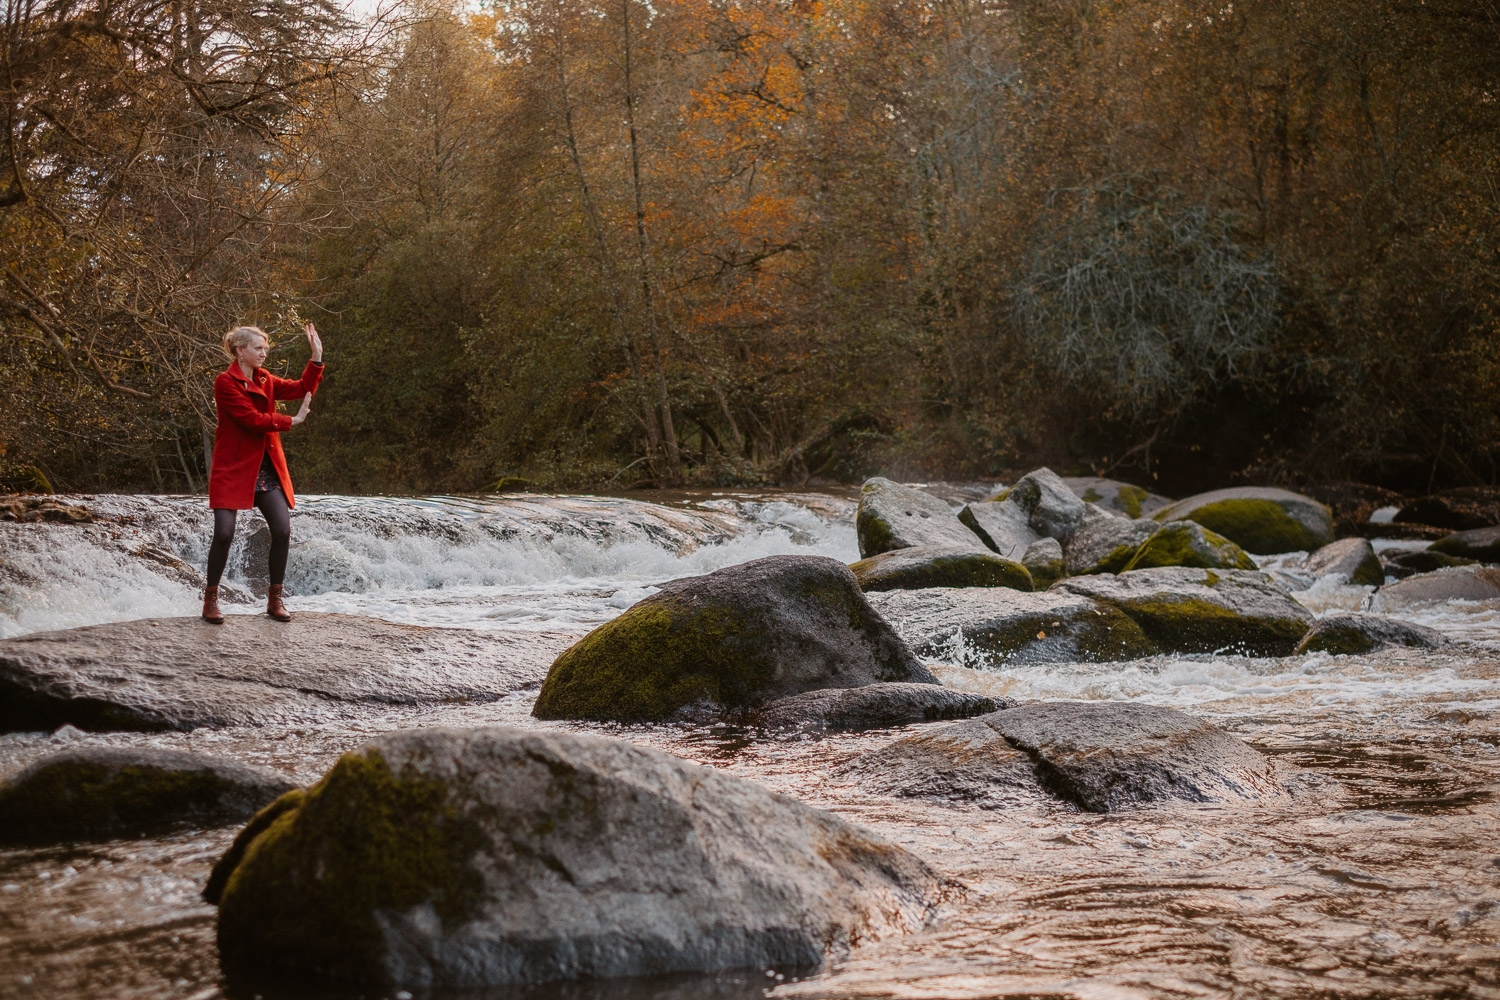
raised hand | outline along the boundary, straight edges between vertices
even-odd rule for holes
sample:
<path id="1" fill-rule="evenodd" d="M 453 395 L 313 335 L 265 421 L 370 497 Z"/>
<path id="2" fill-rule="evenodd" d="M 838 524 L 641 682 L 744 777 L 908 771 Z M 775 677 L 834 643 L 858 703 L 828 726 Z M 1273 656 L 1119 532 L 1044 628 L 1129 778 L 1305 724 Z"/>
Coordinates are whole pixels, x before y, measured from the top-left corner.
<path id="1" fill-rule="evenodd" d="M 321 362 L 322 359 L 323 347 L 321 339 L 312 321 L 305 324 L 305 332 L 311 351 L 311 360 L 315 362 Z"/>
<path id="2" fill-rule="evenodd" d="M 296 414 L 292 417 L 291 422 L 294 427 L 304 421 L 310 412 L 311 400 L 311 394 L 303 396 L 301 405 Z"/>

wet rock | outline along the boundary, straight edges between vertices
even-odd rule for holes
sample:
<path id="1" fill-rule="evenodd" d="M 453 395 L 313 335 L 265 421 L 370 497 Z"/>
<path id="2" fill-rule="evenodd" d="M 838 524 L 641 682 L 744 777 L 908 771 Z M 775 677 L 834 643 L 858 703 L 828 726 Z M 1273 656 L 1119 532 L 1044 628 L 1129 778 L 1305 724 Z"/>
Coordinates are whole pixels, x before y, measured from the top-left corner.
<path id="1" fill-rule="evenodd" d="M 1054 538 L 1065 543 L 1083 520 L 1085 509 L 1084 502 L 1076 496 L 1064 481 L 1049 469 L 1041 468 L 1029 473 L 1002 495 L 1004 501 L 1015 503 L 1026 513 L 1030 527 L 1041 536 Z"/>
<path id="2" fill-rule="evenodd" d="M 776 700 L 755 713 L 752 718 L 754 724 L 763 728 L 814 731 L 834 729 L 857 730 L 887 727 L 927 721 L 968 718 L 989 713 L 1010 704 L 1005 701 L 931 684 L 895 683 L 877 683 L 856 688 L 816 690 Z"/>
<path id="3" fill-rule="evenodd" d="M 894 550 L 864 559 L 851 565 L 860 588 L 866 592 L 896 589 L 917 589 L 931 587 L 1005 587 L 1027 591 L 1033 590 L 1032 576 L 1024 565 L 980 548 L 918 546 Z"/>
<path id="4" fill-rule="evenodd" d="M 1058 799 L 1090 812 L 1108 812 L 1161 801 L 1232 802 L 1282 797 L 1286 791 L 1280 769 L 1269 759 L 1215 725 L 1171 709 L 1136 704 L 1055 702 L 1013 708 L 916 735 L 857 757 L 835 772 L 838 778 L 854 779 L 862 789 L 883 794 L 966 801 L 984 808 L 1005 808 L 1031 800 Z"/>
<path id="5" fill-rule="evenodd" d="M 1289 654 L 1311 626 L 1314 616 L 1262 573 L 1237 570 L 1214 570 L 1187 568 L 1159 568 L 1128 571 L 1117 576 L 1074 577 L 1057 583 L 1048 593 L 1065 593 L 1086 597 L 1121 611 L 1139 625 L 1146 637 L 1164 651 L 1186 653 L 1228 651 L 1254 656 L 1280 656 Z"/>
<path id="6" fill-rule="evenodd" d="M 214 876 L 219 892 L 218 940 L 222 964 L 231 975 L 278 966 L 285 972 L 391 988 L 454 989 L 665 972 L 811 965 L 861 943 L 920 929 L 956 887 L 908 852 L 838 818 L 739 778 L 630 743 L 580 735 L 497 728 L 433 729 L 390 733 L 343 757 L 321 781 L 233 849 Z"/>
<path id="7" fill-rule="evenodd" d="M 1044 538 L 1038 540 L 1027 547 L 1022 562 L 1030 574 L 1034 590 L 1044 590 L 1053 583 L 1067 575 L 1066 563 L 1061 545 L 1056 539 Z"/>
<path id="8" fill-rule="evenodd" d="M 1500 563 L 1500 525 L 1456 532 L 1434 542 L 1429 547 L 1430 551 L 1455 558 L 1468 559 L 1484 563 Z"/>
<path id="9" fill-rule="evenodd" d="M 185 730 L 203 726 L 290 724 L 390 711 L 392 707 L 490 701 L 540 683 L 550 660 L 576 638 L 555 633 L 491 633 L 401 625 L 349 615 L 296 612 L 293 622 L 281 623 L 259 615 L 231 615 L 218 627 L 194 618 L 149 619 L 32 634 L 0 641 L 0 731 L 42 731 L 68 723 L 87 730 Z"/>
<path id="10" fill-rule="evenodd" d="M 1400 578 L 1405 578 L 1420 573 L 1427 573 L 1446 568 L 1477 564 L 1477 560 L 1447 555 L 1429 550 L 1388 554 L 1383 567 L 1388 575 Z"/>
<path id="11" fill-rule="evenodd" d="M 1156 511 L 1174 503 L 1171 499 L 1151 492 L 1141 487 L 1115 480 L 1096 477 L 1062 477 L 1071 491 L 1087 504 L 1093 504 L 1115 515 L 1131 519 L 1148 518 Z"/>
<path id="12" fill-rule="evenodd" d="M 276 771 L 203 755 L 149 747 L 127 748 L 99 747 L 67 749 L 40 759 L 0 785 L 0 842 L 58 842 L 150 834 L 181 825 L 217 825 L 241 821 L 296 786 Z"/>
<path id="13" fill-rule="evenodd" d="M 1112 515 L 1093 505 L 1089 505 L 1078 528 L 1070 538 L 1065 548 L 1068 575 L 1082 575 L 1102 573 L 1117 573 L 1123 571 L 1139 549 L 1161 526 L 1155 521 L 1142 519 L 1129 519 Z"/>
<path id="14" fill-rule="evenodd" d="M 1124 569 L 1131 570 L 1176 566 L 1209 569 L 1221 569 L 1256 570 L 1256 565 L 1238 545 L 1192 521 L 1172 521 L 1161 525 L 1146 542 L 1141 545 Z"/>
<path id="15" fill-rule="evenodd" d="M 1448 645 L 1448 640 L 1434 629 L 1378 616 L 1361 614 L 1340 614 L 1319 619 L 1295 649 L 1296 654 L 1323 652 L 1339 655 L 1351 655 L 1368 653 L 1380 648 L 1397 647 L 1436 649 Z"/>
<path id="16" fill-rule="evenodd" d="M 1459 532 L 1500 525 L 1500 487 L 1472 487 L 1448 491 L 1440 494 L 1420 498 L 1403 505 L 1394 517 L 1397 522 L 1424 525 Z"/>
<path id="17" fill-rule="evenodd" d="M 946 503 L 919 490 L 878 477 L 865 481 L 855 516 L 860 555 L 865 558 L 898 549 L 917 546 L 934 546 L 979 549 L 981 545 L 972 532 L 961 523 Z"/>
<path id="18" fill-rule="evenodd" d="M 920 655 L 981 670 L 1007 664 L 1066 662 L 1104 662 L 1137 659 L 1160 651 L 1131 619 L 1112 607 L 1055 590 L 1032 594 L 971 588 L 889 592 L 870 596 L 873 604 Z"/>
<path id="19" fill-rule="evenodd" d="M 1372 609 L 1382 612 L 1446 601 L 1487 601 L 1500 599 L 1500 569 L 1472 565 L 1444 569 L 1409 577 L 1383 587 L 1374 594 Z"/>
<path id="20" fill-rule="evenodd" d="M 50 497 L 40 496 L 15 496 L 0 499 L 0 521 L 39 522 L 66 524 L 87 524 L 106 519 L 101 517 L 84 505 L 60 502 Z"/>
<path id="21" fill-rule="evenodd" d="M 1330 508 L 1334 522 L 1335 535 L 1341 537 L 1355 535 L 1367 537 L 1378 537 L 1370 532 L 1378 531 L 1378 525 L 1371 523 L 1372 514 L 1384 508 L 1399 508 L 1403 502 L 1402 494 L 1375 485 L 1347 482 L 1328 482 L 1311 485 L 1303 489 L 1306 495 Z"/>
<path id="22" fill-rule="evenodd" d="M 969 504 L 959 512 L 958 519 L 989 549 L 1006 559 L 1021 560 L 1028 548 L 1042 537 L 1030 527 L 1028 515 L 1021 506 L 1006 499 Z"/>
<path id="23" fill-rule="evenodd" d="M 1277 488 L 1241 487 L 1213 491 L 1186 498 L 1156 512 L 1153 516 L 1156 521 L 1191 520 L 1231 540 L 1250 553 L 1269 554 L 1320 548 L 1333 540 L 1332 515 L 1328 508 L 1306 496 Z"/>
<path id="24" fill-rule="evenodd" d="M 851 569 L 835 560 L 821 557 L 774 556 L 662 585 L 661 589 L 589 634 L 555 659 L 532 712 L 538 719 L 665 720 L 691 709 L 747 709 L 777 698 L 814 689 L 855 687 L 879 681 L 937 682 L 862 595 Z"/>
<path id="25" fill-rule="evenodd" d="M 1306 570 L 1317 577 L 1338 577 L 1347 583 L 1356 585 L 1379 586 L 1383 584 L 1385 575 L 1381 562 L 1370 542 L 1362 538 L 1348 538 L 1335 541 L 1310 554 L 1305 563 Z"/>

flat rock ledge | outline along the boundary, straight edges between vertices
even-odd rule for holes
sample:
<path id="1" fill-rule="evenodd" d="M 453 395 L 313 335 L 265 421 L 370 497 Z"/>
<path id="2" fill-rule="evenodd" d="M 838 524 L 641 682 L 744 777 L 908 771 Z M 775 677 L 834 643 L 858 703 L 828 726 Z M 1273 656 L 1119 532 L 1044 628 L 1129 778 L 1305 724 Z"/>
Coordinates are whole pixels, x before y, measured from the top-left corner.
<path id="1" fill-rule="evenodd" d="M 1108 812 L 1160 802 L 1230 803 L 1283 798 L 1290 791 L 1291 772 L 1210 722 L 1170 709 L 1129 703 L 1054 702 L 1013 708 L 913 735 L 849 760 L 833 776 L 876 794 L 942 800 L 991 810 L 1058 802 L 1091 812 Z"/>
<path id="2" fill-rule="evenodd" d="M 845 821 L 743 779 L 626 742 L 564 733 L 493 727 L 469 730 L 433 729 L 389 733 L 344 756 L 315 787 L 289 795 L 248 827 L 215 872 L 208 895 L 219 902 L 218 941 L 223 966 L 232 977 L 272 965 L 294 974 L 394 988 L 445 989 L 676 972 L 814 965 L 857 944 L 921 929 L 959 888 L 903 849 Z"/>
<path id="3" fill-rule="evenodd" d="M 557 633 L 490 633 L 414 626 L 349 615 L 298 612 L 289 624 L 259 616 L 229 616 L 219 627 L 195 618 L 148 619 L 33 634 L 0 641 L 0 731 L 42 731 L 68 724 L 87 730 L 157 731 L 241 725 L 291 724 L 388 711 L 393 707 L 491 701 L 540 684 L 552 659 L 577 638 Z"/>
<path id="4" fill-rule="evenodd" d="M 99 747 L 64 750 L 36 761 L 0 785 L 0 843 L 63 842 L 149 834 L 184 825 L 213 826 L 242 821 L 297 786 L 279 772 L 224 759 L 153 747 Z"/>
<path id="5" fill-rule="evenodd" d="M 1008 701 L 931 684 L 901 683 L 877 683 L 855 688 L 817 690 L 776 700 L 752 715 L 749 720 L 759 728 L 813 732 L 828 730 L 861 730 L 890 727 L 914 723 L 967 718 L 987 714 L 1009 706 Z"/>

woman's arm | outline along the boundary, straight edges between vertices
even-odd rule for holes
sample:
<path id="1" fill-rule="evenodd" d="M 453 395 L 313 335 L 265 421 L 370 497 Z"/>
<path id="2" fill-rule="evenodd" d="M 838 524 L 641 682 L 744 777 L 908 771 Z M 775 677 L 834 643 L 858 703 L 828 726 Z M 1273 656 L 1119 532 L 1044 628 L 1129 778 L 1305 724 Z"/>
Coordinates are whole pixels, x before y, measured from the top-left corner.
<path id="1" fill-rule="evenodd" d="M 222 375 L 215 383 L 215 399 L 219 413 L 227 417 L 246 431 L 257 433 L 288 430 L 294 425 L 293 417 L 284 414 L 267 412 L 256 407 L 241 388 L 235 384 L 235 378 Z"/>
<path id="2" fill-rule="evenodd" d="M 298 398 L 315 393 L 323 375 L 322 355 L 323 347 L 321 339 L 313 324 L 310 322 L 305 325 L 305 331 L 311 351 L 311 358 L 299 380 L 290 380 L 271 376 L 271 384 L 274 399 Z"/>

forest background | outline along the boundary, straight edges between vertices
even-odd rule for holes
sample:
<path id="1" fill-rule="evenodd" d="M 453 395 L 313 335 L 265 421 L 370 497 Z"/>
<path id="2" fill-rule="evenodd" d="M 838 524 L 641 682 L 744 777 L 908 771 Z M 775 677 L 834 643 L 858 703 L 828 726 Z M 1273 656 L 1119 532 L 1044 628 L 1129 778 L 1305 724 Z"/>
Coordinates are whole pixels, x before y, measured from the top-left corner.
<path id="1" fill-rule="evenodd" d="M 0 78 L 0 479 L 8 489 L 203 491 L 221 333 L 245 321 L 273 331 L 272 369 L 296 375 L 306 357 L 299 322 L 315 320 L 327 341 L 329 372 L 308 422 L 284 438 L 302 492 L 471 492 L 523 478 L 540 488 L 820 483 L 868 476 L 998 478 L 1037 465 L 1115 475 L 1178 494 L 1231 483 L 1354 480 L 1410 490 L 1500 482 L 1500 6 L 1488 0 L 636 0 L 494 0 L 477 9 L 405 4 L 359 21 L 320 0 L 5 0 Z"/>

